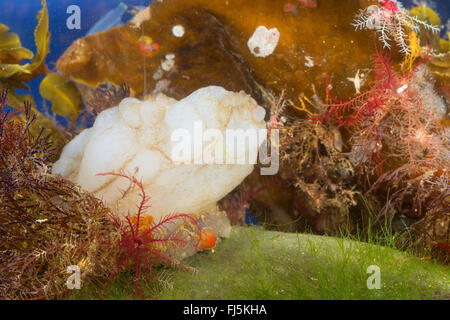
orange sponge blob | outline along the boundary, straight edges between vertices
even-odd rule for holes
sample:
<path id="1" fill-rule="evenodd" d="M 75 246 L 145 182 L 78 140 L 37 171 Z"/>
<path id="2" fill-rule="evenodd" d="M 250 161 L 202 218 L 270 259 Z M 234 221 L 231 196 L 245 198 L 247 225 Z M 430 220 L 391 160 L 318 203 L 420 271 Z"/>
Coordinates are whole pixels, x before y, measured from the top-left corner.
<path id="1" fill-rule="evenodd" d="M 200 245 L 201 247 L 206 249 L 213 248 L 215 247 L 216 241 L 217 239 L 214 232 L 210 229 L 201 229 L 199 233 L 200 241 Z"/>
<path id="2" fill-rule="evenodd" d="M 144 237 L 148 239 L 152 239 L 152 235 L 150 233 L 146 234 L 152 227 L 153 220 L 153 216 L 146 214 L 144 214 L 140 216 L 139 223 L 139 230 L 134 230 L 140 235 L 145 234 L 147 235 Z M 138 228 L 137 223 L 138 219 L 136 214 L 136 216 L 131 216 L 130 221 L 133 226 L 133 228 Z"/>

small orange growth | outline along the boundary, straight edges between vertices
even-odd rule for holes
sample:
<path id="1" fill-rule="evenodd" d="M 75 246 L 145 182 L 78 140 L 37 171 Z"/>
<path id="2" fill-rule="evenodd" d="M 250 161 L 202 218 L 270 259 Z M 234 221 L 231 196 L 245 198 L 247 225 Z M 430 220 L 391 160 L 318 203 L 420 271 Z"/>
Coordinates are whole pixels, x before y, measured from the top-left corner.
<path id="1" fill-rule="evenodd" d="M 160 45 L 158 43 L 154 42 L 153 44 L 152 42 L 152 46 L 153 50 L 159 50 L 160 49 Z"/>
<path id="2" fill-rule="evenodd" d="M 135 229 L 139 227 L 139 234 L 144 234 L 150 230 L 151 230 L 153 221 L 153 216 L 146 214 L 144 214 L 140 216 L 139 222 L 139 226 L 137 225 L 138 217 L 137 215 L 130 217 L 130 221 L 132 225 Z M 152 237 L 151 233 L 149 233 L 144 237 L 148 240 L 152 239 Z"/>
<path id="3" fill-rule="evenodd" d="M 417 36 L 417 34 L 413 31 L 411 31 L 407 40 L 411 52 L 408 56 L 407 54 L 401 65 L 403 69 L 405 69 L 412 73 L 413 69 L 413 66 L 414 62 L 417 58 L 421 56 L 422 52 L 421 54 L 420 40 Z"/>
<path id="4" fill-rule="evenodd" d="M 153 42 L 152 38 L 151 38 L 147 36 L 142 36 L 139 40 L 139 47 L 140 51 L 144 53 L 146 55 L 150 55 L 155 51 L 159 49 L 160 47 L 158 43 Z"/>
<path id="5" fill-rule="evenodd" d="M 216 241 L 217 239 L 214 232 L 210 229 L 203 229 L 199 231 L 200 242 L 200 246 L 206 249 L 212 248 L 215 247 Z"/>
<path id="6" fill-rule="evenodd" d="M 436 177 L 440 177 L 444 174 L 446 173 L 445 169 L 440 168 L 434 172 L 433 175 Z"/>

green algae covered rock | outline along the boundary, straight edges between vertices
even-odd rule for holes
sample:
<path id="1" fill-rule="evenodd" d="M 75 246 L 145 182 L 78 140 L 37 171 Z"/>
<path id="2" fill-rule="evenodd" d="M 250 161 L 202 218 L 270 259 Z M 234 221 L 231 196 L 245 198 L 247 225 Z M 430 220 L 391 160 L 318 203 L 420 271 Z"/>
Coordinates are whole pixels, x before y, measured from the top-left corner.
<path id="1" fill-rule="evenodd" d="M 195 268 L 195 272 L 177 271 L 170 269 L 159 270 L 154 282 L 148 283 L 143 291 L 150 299 L 180 299 L 184 300 L 209 299 L 372 299 L 450 299 L 450 269 L 423 258 L 409 256 L 405 253 L 383 246 L 342 239 L 309 235 L 266 231 L 259 227 L 234 227 L 230 238 L 225 240 L 211 252 L 196 255 L 186 260 L 186 264 Z M 129 299 L 135 297 L 131 274 L 123 274 L 111 284 L 104 298 L 113 299 Z M 74 297 L 84 299 L 97 299 L 102 287 L 99 282 L 98 286 L 85 287 Z M 367 282 L 373 271 L 368 272 L 369 266 L 378 266 L 380 271 L 380 289 L 368 289 Z"/>

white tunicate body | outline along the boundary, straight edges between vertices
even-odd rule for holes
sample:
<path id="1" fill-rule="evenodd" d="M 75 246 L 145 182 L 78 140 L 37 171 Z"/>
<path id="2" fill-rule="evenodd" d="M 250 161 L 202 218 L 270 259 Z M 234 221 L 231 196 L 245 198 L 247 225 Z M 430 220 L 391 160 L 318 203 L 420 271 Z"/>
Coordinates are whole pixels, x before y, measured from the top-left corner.
<path id="1" fill-rule="evenodd" d="M 202 124 L 203 129 L 216 129 L 225 134 L 226 129 L 238 128 L 254 130 L 265 130 L 264 111 L 248 94 L 230 92 L 220 87 L 211 86 L 196 91 L 184 99 L 177 101 L 162 94 L 150 97 L 143 101 L 132 98 L 126 98 L 116 107 L 106 110 L 99 114 L 92 128 L 84 130 L 65 147 L 59 160 L 54 164 L 53 173 L 58 174 L 78 184 L 84 189 L 103 199 L 106 204 L 122 216 L 136 212 L 136 206 L 140 200 L 140 192 L 135 188 L 122 197 L 122 191 L 129 187 L 129 182 L 125 179 L 113 176 L 99 176 L 100 173 L 123 172 L 129 175 L 133 175 L 142 181 L 146 192 L 151 199 L 149 213 L 157 219 L 165 215 L 175 213 L 188 213 L 197 214 L 210 212 L 219 200 L 241 183 L 244 178 L 252 172 L 254 164 L 226 164 L 190 163 L 180 164 L 173 161 L 171 153 L 175 143 L 170 137 L 176 129 L 183 129 L 191 134 L 195 134 L 193 127 L 195 122 Z M 260 145 L 250 145 L 246 147 L 244 157 Z M 205 143 L 204 149 L 212 146 Z"/>

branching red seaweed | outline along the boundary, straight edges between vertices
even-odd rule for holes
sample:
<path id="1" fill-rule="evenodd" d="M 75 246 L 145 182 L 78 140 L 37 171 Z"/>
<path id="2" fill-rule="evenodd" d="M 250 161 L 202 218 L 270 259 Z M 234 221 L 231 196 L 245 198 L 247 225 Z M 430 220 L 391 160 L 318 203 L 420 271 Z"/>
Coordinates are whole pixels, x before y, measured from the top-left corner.
<path id="1" fill-rule="evenodd" d="M 147 276 L 150 278 L 152 274 L 151 266 L 155 263 L 161 263 L 179 267 L 188 270 L 190 269 L 178 261 L 174 251 L 186 246 L 190 246 L 196 251 L 200 250 L 198 234 L 202 231 L 195 217 L 191 215 L 178 213 L 164 216 L 156 223 L 153 222 L 153 217 L 146 213 L 150 207 L 148 204 L 150 198 L 146 193 L 142 182 L 131 176 L 121 173 L 103 173 L 99 176 L 106 176 L 110 175 L 123 178 L 129 180 L 132 186 L 138 187 L 140 191 L 141 200 L 137 208 L 137 213 L 133 216 L 127 215 L 124 220 L 115 215 L 111 215 L 116 228 L 119 229 L 122 236 L 118 243 L 107 243 L 111 246 L 117 245 L 121 251 L 120 257 L 116 269 L 109 277 L 103 288 L 102 296 L 111 281 L 116 275 L 126 264 L 130 258 L 134 264 L 134 281 L 136 291 L 141 298 L 145 298 L 140 289 L 138 284 L 141 267 L 147 272 Z M 179 232 L 180 223 L 185 229 L 189 224 L 192 228 L 194 233 Z"/>
<path id="2" fill-rule="evenodd" d="M 434 211 L 436 203 L 442 208 L 439 198 L 448 197 L 448 187 L 450 160 L 449 128 L 442 126 L 441 117 L 445 112 L 443 105 L 435 95 L 432 86 L 426 87 L 428 72 L 425 66 L 420 63 L 410 72 L 403 73 L 395 71 L 388 55 L 378 52 L 373 59 L 374 80 L 369 90 L 348 101 L 341 101 L 333 97 L 327 84 L 326 94 L 331 103 L 326 114 L 310 119 L 330 122 L 344 128 L 349 131 L 351 150 L 347 155 L 357 169 L 357 173 L 367 193 L 381 193 L 389 196 L 385 206 L 380 212 L 380 216 L 385 213 L 392 214 L 399 213 L 414 219 L 421 219 L 429 213 L 437 217 Z"/>

